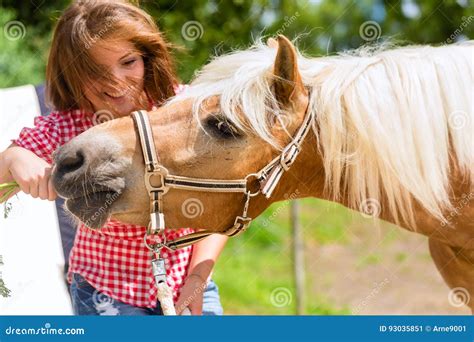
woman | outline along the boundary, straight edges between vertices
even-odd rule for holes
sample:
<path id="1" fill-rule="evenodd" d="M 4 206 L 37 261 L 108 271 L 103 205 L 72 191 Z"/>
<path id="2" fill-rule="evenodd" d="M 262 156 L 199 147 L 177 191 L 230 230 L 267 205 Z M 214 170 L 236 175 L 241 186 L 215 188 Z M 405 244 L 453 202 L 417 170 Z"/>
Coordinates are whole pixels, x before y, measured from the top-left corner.
<path id="1" fill-rule="evenodd" d="M 48 117 L 37 117 L 33 128 L 24 128 L 8 149 L 0 153 L 0 183 L 15 180 L 19 185 L 21 190 L 35 198 L 53 200 L 57 197 L 51 182 L 51 155 L 60 146 L 94 125 L 108 119 L 129 115 L 134 110 L 158 106 L 183 88 L 177 82 L 168 46 L 151 17 L 140 9 L 125 1 L 76 1 L 65 10 L 55 29 L 46 73 L 47 99 L 55 110 Z M 145 227 L 110 220 L 99 230 L 93 230 L 80 223 L 70 257 L 68 278 L 75 314 L 97 315 L 102 314 L 143 315 L 162 314 L 156 298 L 156 286 L 151 273 L 150 254 L 143 242 Z M 213 236 L 196 245 L 175 251 L 164 251 L 162 255 L 166 260 L 168 285 L 172 288 L 178 314 L 188 305 L 193 314 L 222 314 L 217 288 L 210 278 L 212 268 L 226 241 L 226 236 Z M 193 230 L 189 228 L 165 232 L 169 240 L 189 233 Z"/>

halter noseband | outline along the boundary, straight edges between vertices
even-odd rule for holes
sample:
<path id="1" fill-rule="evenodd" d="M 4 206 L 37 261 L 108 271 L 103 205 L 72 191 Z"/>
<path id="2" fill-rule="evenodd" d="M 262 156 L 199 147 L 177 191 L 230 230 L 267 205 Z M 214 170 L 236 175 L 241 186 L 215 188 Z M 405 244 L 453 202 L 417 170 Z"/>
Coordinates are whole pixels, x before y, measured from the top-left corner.
<path id="1" fill-rule="evenodd" d="M 303 122 L 291 142 L 283 149 L 281 153 L 258 172 L 249 174 L 243 179 L 228 180 L 195 178 L 168 174 L 168 170 L 159 162 L 154 143 L 153 135 L 147 112 L 143 110 L 133 112 L 131 115 L 136 125 L 140 139 L 145 165 L 145 184 L 150 197 L 150 222 L 144 239 L 147 247 L 152 250 L 159 250 L 164 247 L 174 250 L 194 244 L 208 236 L 216 233 L 234 237 L 247 229 L 253 219 L 247 216 L 250 199 L 260 193 L 270 198 L 284 172 L 288 170 L 294 162 L 301 150 L 301 146 L 310 128 L 314 116 L 308 104 Z M 170 188 L 207 192 L 241 193 L 245 196 L 242 214 L 236 217 L 233 226 L 222 232 L 215 232 L 204 230 L 195 232 L 171 241 L 164 241 L 156 246 L 150 247 L 146 240 L 147 235 L 154 234 L 163 234 L 165 227 L 165 223 L 163 211 L 163 198 Z M 258 187 L 257 191 L 252 191 L 249 185 L 252 178 L 258 181 Z M 154 177 L 160 179 L 160 186 L 152 185 L 150 180 Z"/>

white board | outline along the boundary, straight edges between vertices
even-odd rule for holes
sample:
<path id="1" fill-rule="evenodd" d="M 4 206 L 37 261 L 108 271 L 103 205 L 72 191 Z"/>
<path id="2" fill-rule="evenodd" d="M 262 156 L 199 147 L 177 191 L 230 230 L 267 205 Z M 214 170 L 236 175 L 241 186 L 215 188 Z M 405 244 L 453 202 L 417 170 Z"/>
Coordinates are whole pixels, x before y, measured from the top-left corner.
<path id="1" fill-rule="evenodd" d="M 12 291 L 7 299 L 0 296 L 0 315 L 71 315 L 72 311 L 69 295 L 63 279 L 64 260 L 61 243 L 55 203 L 50 201 L 43 201 L 24 194 L 20 192 L 17 197 L 11 198 L 12 209 L 7 219 L 4 218 L 3 205 L 0 205 L 0 252 L 4 265 L 0 265 L 0 274 L 7 288 Z M 0 89 L 0 151 L 4 150 L 11 143 L 10 139 L 16 138 L 23 127 L 32 127 L 34 117 L 40 115 L 40 110 L 34 86 L 23 86 L 6 89 Z"/>

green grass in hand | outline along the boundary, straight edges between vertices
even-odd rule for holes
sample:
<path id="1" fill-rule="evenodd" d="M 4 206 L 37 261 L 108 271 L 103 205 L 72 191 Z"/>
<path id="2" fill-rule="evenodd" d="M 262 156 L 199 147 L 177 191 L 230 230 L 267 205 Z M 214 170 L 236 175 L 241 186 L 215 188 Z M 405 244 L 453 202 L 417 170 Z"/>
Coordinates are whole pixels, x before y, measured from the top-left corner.
<path id="1" fill-rule="evenodd" d="M 5 193 L 4 194 L 0 196 L 0 203 L 4 203 L 4 218 L 6 219 L 12 208 L 11 203 L 7 202 L 7 200 L 10 196 L 11 194 L 17 190 L 19 186 L 16 182 L 8 182 L 10 183 L 6 183 L 0 184 L 0 191 L 5 191 Z"/>
<path id="2" fill-rule="evenodd" d="M 0 184 L 0 191 L 6 191 L 1 195 L 0 196 L 0 203 L 4 203 L 4 217 L 5 219 L 9 216 L 8 215 L 11 210 L 11 203 L 8 203 L 7 200 L 13 192 L 15 192 L 19 187 L 17 183 L 15 182 L 10 182 L 8 183 Z M 4 282 L 2 278 L 0 276 L 0 296 L 4 298 L 10 297 L 10 293 L 11 291 L 6 287 Z M 4 265 L 1 259 L 0 260 L 0 265 Z"/>

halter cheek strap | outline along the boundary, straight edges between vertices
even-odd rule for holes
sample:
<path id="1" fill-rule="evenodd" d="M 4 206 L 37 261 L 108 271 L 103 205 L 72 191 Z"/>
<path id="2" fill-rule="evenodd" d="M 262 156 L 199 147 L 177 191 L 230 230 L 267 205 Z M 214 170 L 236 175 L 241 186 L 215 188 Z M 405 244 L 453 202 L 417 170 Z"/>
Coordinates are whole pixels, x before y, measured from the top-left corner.
<path id="1" fill-rule="evenodd" d="M 277 186 L 284 172 L 288 171 L 301 151 L 301 146 L 310 129 L 314 116 L 308 105 L 303 122 L 291 142 L 283 149 L 281 153 L 258 172 L 249 174 L 243 179 L 226 180 L 214 179 L 204 179 L 173 175 L 169 174 L 168 170 L 162 165 L 156 152 L 153 135 L 147 112 L 143 110 L 133 112 L 131 115 L 136 125 L 139 137 L 145 164 L 145 183 L 150 199 L 150 222 L 144 240 L 147 247 L 154 251 L 158 251 L 165 247 L 173 250 L 191 245 L 215 233 L 231 236 L 235 236 L 246 230 L 252 220 L 247 214 L 251 198 L 261 193 L 269 199 Z M 195 191 L 208 192 L 243 193 L 243 207 L 242 214 L 236 217 L 232 226 L 222 232 L 215 232 L 204 230 L 195 232 L 171 241 L 164 240 L 159 244 L 152 246 L 148 245 L 146 237 L 151 234 L 162 234 L 164 239 L 165 220 L 163 209 L 163 198 L 170 188 Z M 252 179 L 256 179 L 259 185 L 259 190 L 252 192 L 249 184 Z"/>
<path id="2" fill-rule="evenodd" d="M 266 198 L 270 198 L 272 194 L 279 182 L 284 172 L 288 171 L 295 161 L 301 150 L 302 144 L 310 129 L 313 118 L 313 115 L 307 113 L 303 122 L 291 143 L 290 143 L 283 149 L 282 153 L 263 168 L 260 172 L 262 176 L 260 180 L 261 184 L 261 191 L 265 196 Z"/>

